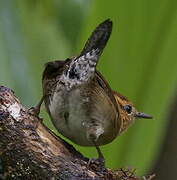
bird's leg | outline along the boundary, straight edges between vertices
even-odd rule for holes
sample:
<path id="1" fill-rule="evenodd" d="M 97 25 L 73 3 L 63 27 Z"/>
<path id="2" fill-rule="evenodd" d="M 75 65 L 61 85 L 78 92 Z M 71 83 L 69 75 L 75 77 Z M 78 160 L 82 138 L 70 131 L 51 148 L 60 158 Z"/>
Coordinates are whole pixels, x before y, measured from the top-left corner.
<path id="1" fill-rule="evenodd" d="M 36 106 L 32 107 L 29 109 L 31 113 L 37 116 L 39 115 L 41 106 L 44 100 L 44 97 L 46 96 L 43 95 L 39 102 Z"/>
<path id="2" fill-rule="evenodd" d="M 99 164 L 100 169 L 103 170 L 105 169 L 105 160 L 102 152 L 101 151 L 99 146 L 97 145 L 95 141 L 93 141 L 94 144 L 96 148 L 98 154 L 98 158 L 97 161 Z"/>
<path id="3" fill-rule="evenodd" d="M 96 147 L 96 148 L 98 155 L 98 159 L 102 159 L 100 160 L 105 161 L 104 158 L 104 157 L 99 147 L 96 143 L 97 142 L 93 142 L 95 147 Z"/>
<path id="4" fill-rule="evenodd" d="M 92 167 L 90 168 L 95 169 L 98 171 L 105 171 L 105 160 L 103 155 L 99 147 L 94 140 L 93 143 L 96 148 L 98 155 L 98 159 L 93 158 L 89 160 L 88 165 L 88 167 Z"/>
<path id="5" fill-rule="evenodd" d="M 105 169 L 105 160 L 103 155 L 97 143 L 98 139 L 99 139 L 100 135 L 104 133 L 104 128 L 103 130 L 102 123 L 101 125 L 98 121 L 97 123 L 94 119 L 91 119 L 89 123 L 86 124 L 86 128 L 87 138 L 91 143 L 92 141 L 92 145 L 95 146 L 96 149 L 98 154 L 98 158 L 97 159 L 93 158 L 89 160 L 88 165 L 90 167 L 96 166 L 98 170 L 104 171 Z"/>

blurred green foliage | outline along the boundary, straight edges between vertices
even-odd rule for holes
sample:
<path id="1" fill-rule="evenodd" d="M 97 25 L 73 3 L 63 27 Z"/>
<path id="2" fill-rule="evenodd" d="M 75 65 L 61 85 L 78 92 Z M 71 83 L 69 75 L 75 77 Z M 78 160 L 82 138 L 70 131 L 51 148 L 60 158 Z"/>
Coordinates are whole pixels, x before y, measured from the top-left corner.
<path id="1" fill-rule="evenodd" d="M 121 0 L 117 1 L 112 0 L 108 1 L 99 0 L 95 1 L 87 0 L 28 0 L 24 1 L 20 0 L 13 1 L 9 0 L 0 0 L 0 84 L 12 88 L 23 103 L 29 107 L 37 103 L 41 96 L 41 76 L 43 68 L 43 64 L 48 61 L 59 59 L 64 59 L 70 56 L 77 55 L 92 31 L 99 23 L 108 18 L 112 18 L 114 25 L 113 32 L 107 47 L 102 56 L 98 68 L 104 75 L 113 89 L 125 95 L 132 100 L 138 109 L 154 116 L 154 120 L 137 120 L 135 124 L 125 133 L 110 144 L 102 148 L 108 166 L 113 168 L 122 167 L 131 167 L 136 168 L 138 173 L 144 173 L 151 168 L 158 155 L 168 122 L 166 118 L 172 98 L 174 97 L 177 80 L 177 55 L 176 51 L 177 43 L 177 1 L 173 0 L 143 0 L 125 1 Z M 96 152 L 94 148 L 83 148 L 75 145 L 81 152 L 90 157 L 96 156 Z M 47 125 L 52 129 L 54 129 L 43 108 L 41 117 L 45 117 Z"/>

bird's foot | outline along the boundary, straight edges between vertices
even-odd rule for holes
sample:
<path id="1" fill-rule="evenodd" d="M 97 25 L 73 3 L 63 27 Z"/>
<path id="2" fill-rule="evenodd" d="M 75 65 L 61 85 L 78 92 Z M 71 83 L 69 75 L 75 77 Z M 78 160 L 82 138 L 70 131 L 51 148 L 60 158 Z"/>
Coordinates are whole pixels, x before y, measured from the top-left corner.
<path id="1" fill-rule="evenodd" d="M 29 113 L 37 117 L 39 117 L 40 109 L 38 106 L 34 106 L 36 107 L 32 107 L 28 109 Z"/>
<path id="2" fill-rule="evenodd" d="M 92 158 L 91 160 L 90 158 L 87 165 L 89 169 L 90 168 L 96 170 L 98 172 L 102 172 L 106 170 L 105 166 L 105 162 L 104 158 Z"/>
<path id="3" fill-rule="evenodd" d="M 44 100 L 44 97 L 46 96 L 43 95 L 39 102 L 36 106 L 32 107 L 29 109 L 29 113 L 37 117 L 39 117 L 40 109 L 42 104 Z"/>

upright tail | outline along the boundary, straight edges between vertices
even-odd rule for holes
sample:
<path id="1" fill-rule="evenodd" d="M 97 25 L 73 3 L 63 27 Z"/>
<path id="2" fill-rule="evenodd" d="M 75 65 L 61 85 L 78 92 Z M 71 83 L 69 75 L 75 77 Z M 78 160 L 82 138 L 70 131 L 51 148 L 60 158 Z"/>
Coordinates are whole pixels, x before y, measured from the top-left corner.
<path id="1" fill-rule="evenodd" d="M 107 43 L 108 40 L 111 34 L 112 28 L 112 21 L 108 20 L 106 20 L 102 23 L 95 29 L 86 43 L 84 48 L 79 56 L 72 59 L 71 60 L 71 64 L 70 62 L 69 67 L 65 72 L 63 77 L 65 82 L 68 82 L 69 89 L 70 88 L 75 85 L 82 84 L 89 81 L 94 75 L 98 61 L 99 57 Z"/>
<path id="2" fill-rule="evenodd" d="M 94 49 L 99 49 L 99 54 L 100 56 L 107 43 L 107 41 L 108 41 L 112 31 L 112 21 L 109 19 L 106 20 L 97 26 L 95 30 L 94 30 L 89 38 L 86 43 L 82 51 L 80 56 L 81 56 L 89 52 Z"/>

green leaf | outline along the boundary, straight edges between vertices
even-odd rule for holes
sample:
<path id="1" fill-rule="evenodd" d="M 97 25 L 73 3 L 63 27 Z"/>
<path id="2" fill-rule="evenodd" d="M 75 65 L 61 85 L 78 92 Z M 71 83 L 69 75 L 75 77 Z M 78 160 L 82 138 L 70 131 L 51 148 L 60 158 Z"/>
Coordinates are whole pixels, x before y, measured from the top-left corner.
<path id="1" fill-rule="evenodd" d="M 113 19 L 113 32 L 106 49 L 100 61 L 99 69 L 110 83 L 112 88 L 128 97 L 135 105 L 139 111 L 143 111 L 147 113 L 152 114 L 154 118 L 151 120 L 137 120 L 133 126 L 126 132 L 112 143 L 102 148 L 106 158 L 107 165 L 114 168 L 121 167 L 132 167 L 137 169 L 139 173 L 143 173 L 150 168 L 157 157 L 168 123 L 166 118 L 169 111 L 169 107 L 171 100 L 174 96 L 177 79 L 177 59 L 176 48 L 177 42 L 175 38 L 177 29 L 175 3 L 171 1 L 141 1 L 137 0 L 133 1 L 104 1 L 99 0 L 93 2 L 92 6 L 91 15 L 86 22 L 85 30 L 82 35 L 81 42 L 87 37 L 89 36 L 89 32 L 93 30 L 99 23 L 108 18 Z M 91 157 L 90 150 L 82 149 L 85 153 Z"/>

